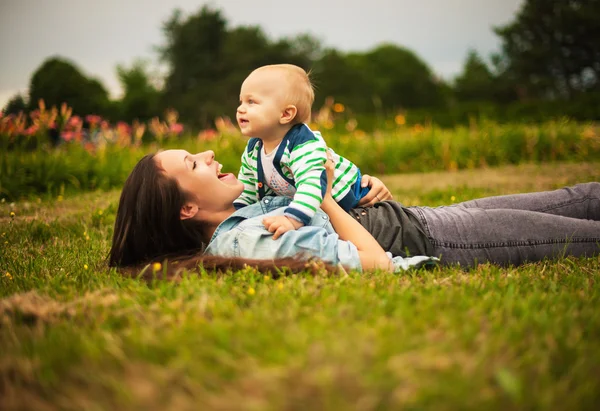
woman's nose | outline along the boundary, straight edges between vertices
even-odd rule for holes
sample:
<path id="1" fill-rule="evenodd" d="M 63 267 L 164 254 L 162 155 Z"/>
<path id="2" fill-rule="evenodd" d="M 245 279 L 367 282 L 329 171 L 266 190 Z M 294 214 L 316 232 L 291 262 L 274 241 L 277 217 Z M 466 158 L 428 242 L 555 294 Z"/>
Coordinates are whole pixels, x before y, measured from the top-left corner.
<path id="1" fill-rule="evenodd" d="M 203 161 L 205 161 L 209 166 L 214 161 L 215 155 L 214 151 L 211 150 L 207 150 L 207 151 L 199 153 L 196 154 L 196 158 L 197 157 Z"/>

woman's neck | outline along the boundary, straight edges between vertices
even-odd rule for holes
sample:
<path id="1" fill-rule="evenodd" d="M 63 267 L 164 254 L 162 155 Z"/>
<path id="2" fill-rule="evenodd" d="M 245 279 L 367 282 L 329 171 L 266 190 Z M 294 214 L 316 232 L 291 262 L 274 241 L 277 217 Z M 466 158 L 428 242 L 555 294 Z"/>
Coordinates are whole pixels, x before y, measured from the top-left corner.
<path id="1" fill-rule="evenodd" d="M 231 208 L 224 210 L 216 212 L 210 212 L 210 215 L 200 219 L 204 222 L 204 240 L 207 245 L 209 243 L 216 230 L 219 225 L 233 214 L 236 211 L 232 204 Z"/>

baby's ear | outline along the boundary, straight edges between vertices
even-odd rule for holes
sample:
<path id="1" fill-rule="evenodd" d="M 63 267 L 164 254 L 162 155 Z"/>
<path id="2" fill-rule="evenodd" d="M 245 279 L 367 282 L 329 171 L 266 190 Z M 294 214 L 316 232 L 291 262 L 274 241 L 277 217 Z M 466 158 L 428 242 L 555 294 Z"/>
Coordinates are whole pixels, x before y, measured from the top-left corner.
<path id="1" fill-rule="evenodd" d="M 296 106 L 292 105 L 287 105 L 284 109 L 281 114 L 280 120 L 280 124 L 284 125 L 289 123 L 293 121 L 297 114 L 297 110 Z"/>

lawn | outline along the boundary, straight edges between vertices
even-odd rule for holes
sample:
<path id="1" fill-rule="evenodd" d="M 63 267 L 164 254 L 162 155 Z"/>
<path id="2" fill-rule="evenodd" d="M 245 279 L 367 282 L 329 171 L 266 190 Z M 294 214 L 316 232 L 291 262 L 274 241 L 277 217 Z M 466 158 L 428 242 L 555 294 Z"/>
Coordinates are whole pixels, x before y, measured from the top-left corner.
<path id="1" fill-rule="evenodd" d="M 373 410 L 396 409 L 569 409 L 597 409 L 600 399 L 600 258 L 566 259 L 505 269 L 486 264 L 470 271 L 448 268 L 397 275 L 374 272 L 364 274 L 265 276 L 251 269 L 218 275 L 203 271 L 186 275 L 177 283 L 156 280 L 150 283 L 123 277 L 105 266 L 119 192 L 90 192 L 49 201 L 34 198 L 0 205 L 0 409 L 71 410 Z M 559 163 L 515 166 L 465 171 L 394 175 L 383 178 L 398 200 L 408 205 L 439 205 L 467 200 L 479 196 L 548 189 L 586 181 L 600 181 L 600 163 Z"/>

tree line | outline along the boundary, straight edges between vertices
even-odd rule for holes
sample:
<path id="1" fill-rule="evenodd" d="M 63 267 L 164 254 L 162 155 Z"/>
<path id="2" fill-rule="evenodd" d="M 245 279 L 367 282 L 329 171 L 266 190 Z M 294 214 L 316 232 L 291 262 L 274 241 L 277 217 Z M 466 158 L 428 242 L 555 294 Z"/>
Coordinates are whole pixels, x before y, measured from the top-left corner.
<path id="1" fill-rule="evenodd" d="M 130 66 L 118 66 L 116 70 L 123 90 L 122 99 L 113 101 L 100 81 L 87 76 L 73 63 L 60 57 L 53 57 L 45 61 L 32 75 L 27 96 L 16 95 L 3 110 L 8 113 L 35 109 L 38 99 L 44 99 L 47 105 L 69 104 L 77 114 L 98 114 L 113 120 L 148 120 L 168 108 L 177 109 L 184 124 L 194 128 L 209 127 L 217 116 L 234 114 L 241 83 L 250 71 L 261 65 L 285 62 L 298 65 L 310 71 L 316 88 L 316 108 L 330 96 L 353 112 L 366 115 L 395 113 L 406 110 L 445 121 L 460 121 L 473 114 L 485 114 L 496 117 L 516 117 L 527 114 L 569 115 L 583 119 L 600 118 L 600 10 L 600 0 L 526 0 L 511 23 L 493 29 L 501 41 L 501 49 L 487 59 L 472 50 L 467 54 L 461 74 L 449 82 L 436 77 L 426 63 L 411 50 L 394 44 L 383 44 L 365 52 L 343 52 L 323 46 L 319 40 L 307 34 L 272 40 L 257 26 L 230 27 L 220 10 L 207 6 L 188 16 L 177 10 L 163 23 L 164 44 L 157 49 L 160 60 L 167 65 L 167 73 L 155 82 L 147 64 L 138 60 Z M 454 117 L 443 120 L 441 113 L 454 113 Z"/>

